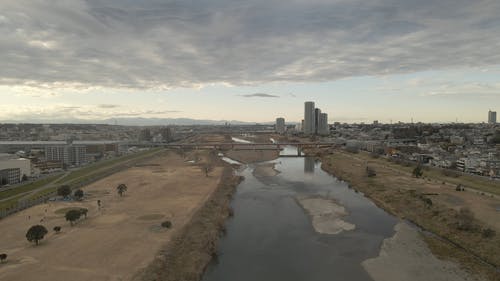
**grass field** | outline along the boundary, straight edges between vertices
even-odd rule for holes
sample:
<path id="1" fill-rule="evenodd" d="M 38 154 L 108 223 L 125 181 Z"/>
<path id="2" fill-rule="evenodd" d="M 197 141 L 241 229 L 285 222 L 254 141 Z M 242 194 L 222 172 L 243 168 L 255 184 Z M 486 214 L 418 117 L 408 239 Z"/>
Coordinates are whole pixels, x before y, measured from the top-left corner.
<path id="1" fill-rule="evenodd" d="M 63 176 L 59 174 L 59 175 L 48 176 L 41 179 L 15 188 L 0 192 L 0 199 L 4 199 L 19 194 L 31 191 L 41 187 L 55 180 L 60 177 L 62 177 Z"/>
<path id="2" fill-rule="evenodd" d="M 55 192 L 59 186 L 67 184 L 71 186 L 87 181 L 92 178 L 96 178 L 109 172 L 110 170 L 118 165 L 131 161 L 135 161 L 153 155 L 162 149 L 157 148 L 107 160 L 88 165 L 80 169 L 72 171 L 68 174 L 60 174 L 46 177 L 37 181 L 26 184 L 6 191 L 0 192 L 0 199 L 10 198 L 8 200 L 0 202 L 0 210 L 6 209 L 15 206 L 19 200 L 19 199 L 32 200 Z M 25 194 L 38 189 L 40 190 L 31 194 Z M 39 189 L 45 186 L 48 188 Z"/>

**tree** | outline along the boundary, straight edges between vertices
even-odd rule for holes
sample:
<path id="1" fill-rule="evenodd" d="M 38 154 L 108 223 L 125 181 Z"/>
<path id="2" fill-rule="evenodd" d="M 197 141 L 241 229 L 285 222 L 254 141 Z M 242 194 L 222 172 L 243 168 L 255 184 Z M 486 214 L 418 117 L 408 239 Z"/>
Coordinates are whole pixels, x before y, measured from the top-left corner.
<path id="1" fill-rule="evenodd" d="M 421 177 L 423 174 L 422 168 L 419 164 L 413 171 L 412 173 L 414 177 L 415 176 L 417 178 Z"/>
<path id="2" fill-rule="evenodd" d="M 29 242 L 33 242 L 34 241 L 37 246 L 40 240 L 44 238 L 45 234 L 49 233 L 48 232 L 46 228 L 42 225 L 34 225 L 27 231 L 26 236 L 26 237 Z"/>
<path id="3" fill-rule="evenodd" d="M 81 215 L 81 211 L 80 210 L 72 209 L 74 210 L 70 210 L 66 213 L 65 217 L 68 222 L 69 220 L 72 227 L 74 222 L 75 221 L 79 219 Z"/>
<path id="4" fill-rule="evenodd" d="M 81 208 L 80 211 L 81 215 L 83 215 L 86 219 L 87 217 L 88 209 L 84 208 Z"/>
<path id="5" fill-rule="evenodd" d="M 60 186 L 57 190 L 57 195 L 65 197 L 69 196 L 71 194 L 71 190 L 70 186 L 66 185 L 62 185 L 64 186 Z"/>
<path id="6" fill-rule="evenodd" d="M 366 169 L 366 173 L 368 177 L 372 177 L 376 176 L 376 172 L 374 168 L 369 166 L 367 166 Z"/>
<path id="7" fill-rule="evenodd" d="M 125 184 L 121 184 L 117 186 L 117 190 L 119 195 L 122 196 L 123 196 L 123 193 L 127 190 L 127 186 Z"/>
<path id="8" fill-rule="evenodd" d="M 161 225 L 162 227 L 167 228 L 171 228 L 172 224 L 171 222 L 167 220 L 167 221 L 162 222 Z"/>
<path id="9" fill-rule="evenodd" d="M 6 260 L 8 255 L 4 253 L 3 253 L 1 254 L 0 255 L 0 262 L 2 263 Z"/>
<path id="10" fill-rule="evenodd" d="M 61 231 L 61 227 L 60 226 L 56 226 L 52 229 L 57 233 L 59 233 Z"/>
<path id="11" fill-rule="evenodd" d="M 84 195 L 84 194 L 83 190 L 79 189 L 75 191 L 73 195 L 74 195 L 75 198 L 77 198 L 77 200 L 82 200 L 82 199 Z"/>
<path id="12" fill-rule="evenodd" d="M 203 166 L 203 170 L 207 178 L 209 175 L 209 174 L 212 170 L 213 169 L 211 165 L 209 164 L 207 164 Z"/>

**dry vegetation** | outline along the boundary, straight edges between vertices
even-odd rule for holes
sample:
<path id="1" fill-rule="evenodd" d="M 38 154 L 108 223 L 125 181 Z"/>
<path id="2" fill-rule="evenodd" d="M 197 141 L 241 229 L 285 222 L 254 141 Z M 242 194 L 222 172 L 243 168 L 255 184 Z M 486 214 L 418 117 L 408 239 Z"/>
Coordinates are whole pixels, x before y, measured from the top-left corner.
<path id="1" fill-rule="evenodd" d="M 500 235 L 496 235 L 500 229 L 500 222 L 496 209 L 500 204 L 500 199 L 467 191 L 455 191 L 455 182 L 448 183 L 441 178 L 437 180 L 428 177 L 425 170 L 422 178 L 416 178 L 412 176 L 413 167 L 397 167 L 383 159 L 374 159 L 365 154 L 354 154 L 336 151 L 332 154 L 322 155 L 323 169 L 347 181 L 354 187 L 372 199 L 376 204 L 395 215 L 409 220 L 425 229 L 437 234 L 440 239 L 432 238 L 427 239 L 432 250 L 437 255 L 457 260 L 466 268 L 485 275 L 491 280 L 498 280 L 499 276 L 494 267 L 498 268 L 500 264 Z M 366 170 L 367 164 L 372 172 L 376 172 L 375 176 L 368 176 Z"/>
<path id="2" fill-rule="evenodd" d="M 2 238 L 0 242 L 0 252 L 8 254 L 8 260 L 0 265 L 0 280 L 130 280 L 139 269 L 147 267 L 153 260 L 159 249 L 168 246 L 173 237 L 177 244 L 183 228 L 200 208 L 215 204 L 212 199 L 205 205 L 216 189 L 223 174 L 228 177 L 225 165 L 208 153 L 200 151 L 196 153 L 186 152 L 186 159 L 173 152 L 165 153 L 127 170 L 112 175 L 82 188 L 85 194 L 83 201 L 71 202 L 53 202 L 32 207 L 1 220 Z M 49 231 L 38 247 L 31 244 L 25 238 L 26 229 L 35 224 L 43 224 Z M 65 208 L 88 208 L 88 218 L 80 218 L 73 227 L 64 219 Z M 126 183 L 128 189 L 122 197 L 117 194 L 116 187 L 121 183 Z M 200 265 L 207 260 L 195 259 L 192 264 L 190 260 L 182 260 L 185 265 L 196 264 Z M 202 167 L 209 163 L 212 168 L 207 177 Z M 196 164 L 185 162 L 191 158 L 197 158 Z M 61 230 L 58 234 L 53 229 L 57 226 L 61 226 Z M 206 237 L 218 237 L 212 233 L 207 232 Z M 193 221 L 189 225 L 197 225 L 200 221 Z M 97 200 L 102 203 L 98 208 Z M 197 234 L 204 237 L 203 233 Z"/>

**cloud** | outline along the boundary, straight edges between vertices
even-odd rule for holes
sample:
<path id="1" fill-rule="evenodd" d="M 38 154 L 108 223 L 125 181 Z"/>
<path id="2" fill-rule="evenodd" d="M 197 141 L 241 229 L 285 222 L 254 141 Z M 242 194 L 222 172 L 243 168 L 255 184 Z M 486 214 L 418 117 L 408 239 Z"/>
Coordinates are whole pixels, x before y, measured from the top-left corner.
<path id="1" fill-rule="evenodd" d="M 7 105 L 0 105 L 0 120 L 28 120 L 37 119 L 65 120 L 69 118 L 85 119 L 90 120 L 126 117 L 171 117 L 180 112 L 182 112 L 177 110 L 157 110 L 138 108 L 131 108 L 123 106 L 104 105 L 87 105 L 77 106 L 69 104 L 54 104 L 50 105 L 30 105 L 20 106 L 13 108 Z"/>
<path id="2" fill-rule="evenodd" d="M 255 93 L 253 94 L 249 94 L 241 95 L 241 96 L 249 98 L 255 97 L 268 98 L 278 98 L 281 96 L 269 94 L 263 93 Z"/>
<path id="3" fill-rule="evenodd" d="M 112 108 L 116 108 L 120 107 L 120 105 L 112 104 L 100 104 L 96 107 L 105 109 Z"/>
<path id="4" fill-rule="evenodd" d="M 421 0 L 375 0 L 297 1 L 265 0 L 164 1 L 80 0 L 51 1 L 37 0 L 2 0 L 0 4 L 0 55 L 0 85 L 14 85 L 56 90 L 66 86 L 82 89 L 89 87 L 145 89 L 168 89 L 174 87 L 198 87 L 205 84 L 220 83 L 235 85 L 253 85 L 261 83 L 286 81 L 291 82 L 328 81 L 355 76 L 396 74 L 429 70 L 474 67 L 486 68 L 500 64 L 498 25 L 500 21 L 500 1 L 482 0 Z"/>

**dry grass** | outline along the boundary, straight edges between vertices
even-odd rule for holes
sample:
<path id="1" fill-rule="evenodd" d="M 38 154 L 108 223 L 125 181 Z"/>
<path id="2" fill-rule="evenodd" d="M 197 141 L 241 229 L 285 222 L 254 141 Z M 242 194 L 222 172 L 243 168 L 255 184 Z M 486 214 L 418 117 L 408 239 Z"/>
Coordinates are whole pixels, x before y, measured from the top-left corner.
<path id="1" fill-rule="evenodd" d="M 234 176 L 230 167 L 225 168 L 220 184 L 216 190 L 202 208 L 195 213 L 192 219 L 178 235 L 162 250 L 154 261 L 146 268 L 135 276 L 133 280 L 150 281 L 156 280 L 175 281 L 181 280 L 186 281 L 196 281 L 200 280 L 205 268 L 212 258 L 216 255 L 218 237 L 224 232 L 225 219 L 232 213 L 229 205 L 236 186 L 242 179 L 242 177 Z"/>
<path id="2" fill-rule="evenodd" d="M 456 192 L 449 186 L 444 186 L 440 183 L 433 182 L 426 179 L 416 179 L 411 176 L 411 171 L 396 169 L 377 159 L 369 160 L 352 154 L 334 153 L 335 154 L 322 156 L 323 164 L 322 168 L 349 182 L 355 188 L 361 191 L 378 205 L 398 217 L 405 218 L 469 251 L 469 255 L 476 255 L 481 259 L 497 267 L 500 265 L 500 239 L 499 235 L 489 238 L 483 237 L 481 230 L 491 226 L 498 228 L 498 215 L 490 202 L 497 202 L 499 200 L 464 192 Z M 476 209 L 480 215 L 473 219 L 476 228 L 469 230 L 458 230 L 459 221 L 458 210 L 463 205 L 470 207 L 474 213 Z M 489 268 L 482 263 L 470 263 L 462 258 L 462 265 L 471 270 L 483 268 L 486 273 Z M 463 204 L 453 204 L 445 200 L 448 193 L 463 199 Z M 374 166 L 378 174 L 373 177 L 366 177 L 366 165 Z M 432 247 L 438 254 L 442 254 L 439 247 Z M 494 212 L 492 216 L 487 216 L 482 213 Z"/>

